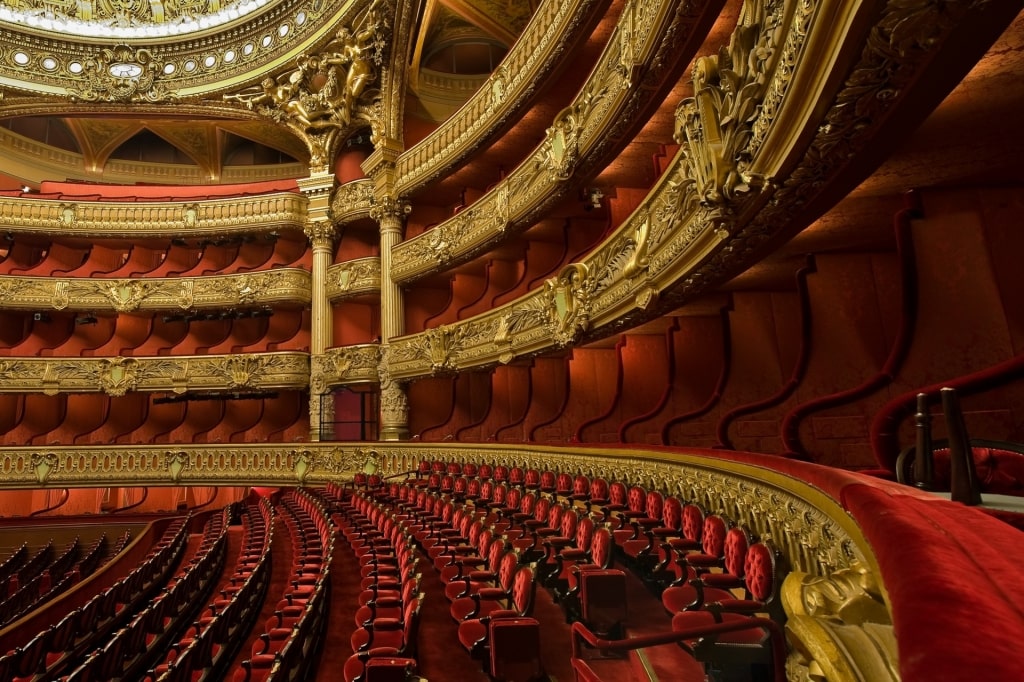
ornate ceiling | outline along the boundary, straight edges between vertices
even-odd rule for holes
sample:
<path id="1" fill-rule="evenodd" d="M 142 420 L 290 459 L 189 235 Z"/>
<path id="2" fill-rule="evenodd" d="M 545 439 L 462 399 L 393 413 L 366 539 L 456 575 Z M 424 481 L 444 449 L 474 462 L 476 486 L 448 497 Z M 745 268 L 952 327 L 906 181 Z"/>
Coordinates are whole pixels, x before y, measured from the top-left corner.
<path id="1" fill-rule="evenodd" d="M 306 144 L 283 127 L 224 101 L 225 95 L 259 89 L 259 80 L 274 74 L 282 83 L 301 55 L 329 44 L 340 30 L 366 17 L 368 0 L 216 0 L 52 2 L 48 0 L 0 4 L 0 138 L 9 162 L 1 171 L 12 176 L 7 184 L 32 183 L 61 177 L 121 182 L 166 181 L 168 167 L 184 167 L 189 182 L 243 182 L 246 167 L 260 166 L 259 179 L 305 176 L 310 160 Z M 407 112 L 433 126 L 461 105 L 500 61 L 528 21 L 538 0 L 423 0 L 409 79 Z"/>

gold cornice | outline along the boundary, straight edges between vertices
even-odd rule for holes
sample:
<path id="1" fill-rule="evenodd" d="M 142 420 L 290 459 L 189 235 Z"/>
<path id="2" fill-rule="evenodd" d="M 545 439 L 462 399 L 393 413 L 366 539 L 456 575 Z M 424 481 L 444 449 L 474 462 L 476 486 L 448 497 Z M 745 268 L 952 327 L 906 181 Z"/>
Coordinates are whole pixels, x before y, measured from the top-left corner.
<path id="1" fill-rule="evenodd" d="M 365 8 L 370 0 L 333 0 L 320 4 L 297 0 L 284 0 L 252 14 L 231 27 L 219 26 L 200 32 L 178 36 L 116 39 L 116 43 L 134 49 L 149 49 L 158 70 L 153 85 L 169 96 L 168 100 L 192 98 L 235 89 L 260 77 L 292 65 L 300 54 L 307 52 Z M 84 84 L 85 72 L 73 73 L 69 68 L 72 63 L 85 65 L 99 57 L 101 51 L 111 45 L 111 37 L 83 38 L 49 32 L 44 34 L 3 24 L 0 28 L 0 85 L 15 92 L 58 95 L 70 94 L 69 85 L 76 88 Z M 28 63 L 23 66 L 13 60 L 16 51 L 28 55 Z M 43 64 L 44 59 L 55 59 L 57 68 L 45 69 Z M 279 29 L 286 24 L 290 27 L 284 36 Z M 225 58 L 229 52 L 234 56 L 230 63 Z M 190 70 L 186 66 L 190 60 L 196 65 Z M 170 63 L 174 68 L 169 74 L 166 68 Z M 298 19 L 300 12 L 304 18 L 300 26 Z"/>
<path id="2" fill-rule="evenodd" d="M 170 237 L 236 234 L 247 234 L 278 229 L 303 229 L 308 199 L 291 191 L 254 196 L 222 199 L 151 202 L 118 202 L 57 200 L 16 197 L 0 197 L 0 227 L 9 232 L 39 233 L 88 238 L 116 238 L 135 239 L 151 237 Z"/>
<path id="3" fill-rule="evenodd" d="M 381 272 L 380 257 L 373 256 L 354 260 L 330 266 L 327 270 L 327 295 L 332 302 L 355 296 L 371 293 L 379 293 L 381 284 Z"/>
<path id="4" fill-rule="evenodd" d="M 391 276 L 397 282 L 406 284 L 416 279 L 461 263 L 527 227 L 542 209 L 573 188 L 568 181 L 580 167 L 592 165 L 621 133 L 616 132 L 632 119 L 627 113 L 650 96 L 635 80 L 639 72 L 651 77 L 662 66 L 663 52 L 673 45 L 677 50 L 696 49 L 697 44 L 685 42 L 707 5 L 701 4 L 688 5 L 676 15 L 678 4 L 670 0 L 640 0 L 628 4 L 594 70 L 571 105 L 556 115 L 542 142 L 509 176 L 465 210 L 416 237 L 402 243 L 393 250 Z"/>
<path id="5" fill-rule="evenodd" d="M 282 351 L 258 354 L 102 358 L 54 357 L 0 357 L 0 392 L 14 393 L 41 392 L 45 394 L 103 392 L 115 397 L 133 391 L 184 393 L 188 391 L 204 391 L 215 390 L 234 391 L 276 389 L 304 389 L 309 382 L 309 354 L 304 352 Z"/>
<path id="6" fill-rule="evenodd" d="M 361 218 L 368 218 L 374 201 L 374 181 L 370 179 L 362 179 L 343 184 L 337 187 L 331 200 L 330 214 L 335 225 L 340 226 Z"/>
<path id="7" fill-rule="evenodd" d="M 282 303 L 305 305 L 310 303 L 311 282 L 310 273 L 298 268 L 281 268 L 270 270 L 228 275 L 196 277 L 116 279 L 39 277 L 0 275 L 0 309 L 44 310 L 49 309 L 91 312 L 115 311 L 120 312 L 190 310 Z"/>
<path id="8" fill-rule="evenodd" d="M 398 161 L 396 189 L 401 194 L 408 194 L 424 184 L 449 172 L 525 106 L 540 82 L 564 59 L 573 58 L 566 51 L 587 25 L 588 15 L 601 4 L 595 0 L 545 0 L 534 14 L 512 49 L 483 86 L 452 116 L 427 137 L 402 154 Z"/>
<path id="9" fill-rule="evenodd" d="M 378 368 L 381 356 L 380 344 L 361 344 L 350 346 L 330 348 L 322 355 L 311 357 L 311 372 L 310 389 L 312 393 L 322 394 L 337 386 L 361 383 L 376 383 L 378 379 Z"/>

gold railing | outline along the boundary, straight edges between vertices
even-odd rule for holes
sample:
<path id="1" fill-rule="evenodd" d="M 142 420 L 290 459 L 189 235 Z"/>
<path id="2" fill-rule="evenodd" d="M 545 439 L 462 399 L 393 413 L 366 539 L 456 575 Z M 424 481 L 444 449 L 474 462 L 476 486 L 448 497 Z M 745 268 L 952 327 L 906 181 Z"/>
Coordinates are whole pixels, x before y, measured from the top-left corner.
<path id="1" fill-rule="evenodd" d="M 41 392 L 45 394 L 103 392 L 112 396 L 119 396 L 131 391 L 164 391 L 179 394 L 189 391 L 241 391 L 272 389 L 304 389 L 309 383 L 309 353 L 294 351 L 281 351 L 256 354 L 99 358 L 59 357 L 0 357 L 0 393 Z"/>
<path id="2" fill-rule="evenodd" d="M 283 303 L 309 305 L 311 296 L 311 278 L 309 272 L 295 267 L 228 275 L 196 277 L 146 278 L 71 278 L 0 275 L 0 309 L 63 310 L 93 312 L 114 311 L 118 312 L 186 310 Z"/>
<path id="3" fill-rule="evenodd" d="M 586 27 L 588 15 L 598 4 L 597 0 L 545 0 L 532 16 L 530 22 L 509 53 L 484 85 L 453 115 L 427 137 L 399 156 L 396 172 L 397 192 L 407 194 L 429 181 L 446 173 L 482 144 L 526 104 L 540 81 L 562 60 L 572 58 L 565 48 L 576 40 L 581 30 Z"/>
<path id="4" fill-rule="evenodd" d="M 305 222 L 307 199 L 297 193 L 283 192 L 256 196 L 203 200 L 117 202 L 81 201 L 24 197 L 0 197 L 0 229 L 14 233 L 52 234 L 67 237 L 139 239 L 153 237 L 173 238 L 183 236 L 222 236 L 232 234 L 247 234 L 283 229 L 302 230 Z"/>
<path id="5" fill-rule="evenodd" d="M 381 282 L 381 271 L 380 258 L 375 256 L 351 260 L 330 266 L 327 270 L 327 284 L 326 289 L 328 298 L 333 301 L 364 294 L 373 293 L 379 293 Z"/>

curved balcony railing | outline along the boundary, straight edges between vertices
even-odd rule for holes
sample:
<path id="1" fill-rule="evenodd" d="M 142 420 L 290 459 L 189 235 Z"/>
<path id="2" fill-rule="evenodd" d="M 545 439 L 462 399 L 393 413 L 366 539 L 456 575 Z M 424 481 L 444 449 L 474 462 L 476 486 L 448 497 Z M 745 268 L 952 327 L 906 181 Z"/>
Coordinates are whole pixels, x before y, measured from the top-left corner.
<path id="1" fill-rule="evenodd" d="M 391 277 L 404 284 L 435 271 L 462 263 L 525 227 L 548 206 L 570 190 L 573 173 L 598 163 L 622 143 L 627 130 L 634 125 L 635 111 L 645 107 L 664 74 L 666 61 L 682 60 L 700 46 L 692 31 L 718 3 L 712 2 L 689 4 L 683 10 L 673 0 L 638 0 L 627 5 L 598 63 L 572 104 L 557 114 L 541 143 L 515 170 L 466 210 L 393 248 Z"/>
<path id="2" fill-rule="evenodd" d="M 47 309 L 89 312 L 114 311 L 118 312 L 220 309 L 238 306 L 265 305 L 284 303 L 309 305 L 311 298 L 311 277 L 309 272 L 298 268 L 281 268 L 270 270 L 218 276 L 126 279 L 74 278 L 0 275 L 0 309 L 21 309 L 38 311 Z"/>
<path id="3" fill-rule="evenodd" d="M 597 0 L 548 0 L 541 4 L 509 53 L 484 85 L 453 115 L 427 137 L 402 154 L 397 161 L 396 187 L 399 194 L 407 194 L 427 182 L 445 174 L 486 141 L 496 130 L 521 113 L 536 87 L 562 60 L 572 59 L 565 48 L 575 42 L 586 27 L 588 15 L 602 4 Z"/>
<path id="4" fill-rule="evenodd" d="M 13 393 L 39 392 L 49 395 L 60 393 L 91 393 L 102 392 L 112 396 L 120 396 L 130 391 L 169 392 L 179 394 L 194 391 L 225 391 L 240 392 L 274 389 L 302 389 L 308 386 L 310 373 L 309 353 L 294 351 L 281 351 L 253 354 L 93 358 L 65 357 L 0 357 L 0 392 Z"/>
<path id="5" fill-rule="evenodd" d="M 379 292 L 381 281 L 381 271 L 380 258 L 375 256 L 351 260 L 330 266 L 327 270 L 327 295 L 330 300 L 335 301 L 360 295 Z"/>

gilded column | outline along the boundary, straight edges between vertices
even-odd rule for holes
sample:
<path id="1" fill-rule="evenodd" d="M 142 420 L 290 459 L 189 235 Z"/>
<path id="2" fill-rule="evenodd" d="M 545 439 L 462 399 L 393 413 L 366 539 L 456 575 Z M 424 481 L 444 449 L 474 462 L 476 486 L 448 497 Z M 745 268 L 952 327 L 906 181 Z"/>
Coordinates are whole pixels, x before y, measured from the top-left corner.
<path id="1" fill-rule="evenodd" d="M 322 376 L 322 357 L 332 343 L 332 310 L 327 294 L 327 270 L 332 261 L 335 231 L 329 212 L 330 197 L 335 177 L 330 173 L 316 173 L 307 178 L 299 180 L 299 188 L 309 200 L 304 231 L 312 247 L 311 319 L 310 340 L 311 367 L 309 407 L 310 415 L 310 440 L 321 441 L 321 432 L 328 440 L 332 437 L 329 424 L 321 425 L 321 414 L 333 414 L 333 396 L 329 393 Z"/>
<path id="2" fill-rule="evenodd" d="M 390 378 L 388 353 L 390 340 L 405 333 L 404 324 L 404 303 L 401 289 L 392 277 L 391 261 L 393 248 L 403 240 L 404 220 L 409 211 L 408 204 L 396 197 L 394 191 L 395 162 L 400 151 L 400 144 L 392 139 L 377 140 L 375 151 L 363 163 L 363 169 L 374 181 L 374 205 L 370 212 L 371 217 L 378 222 L 380 235 L 381 271 L 381 340 L 383 345 L 379 370 L 380 386 L 380 436 L 382 440 L 403 440 L 409 438 L 408 419 L 408 404 L 404 385 Z"/>

